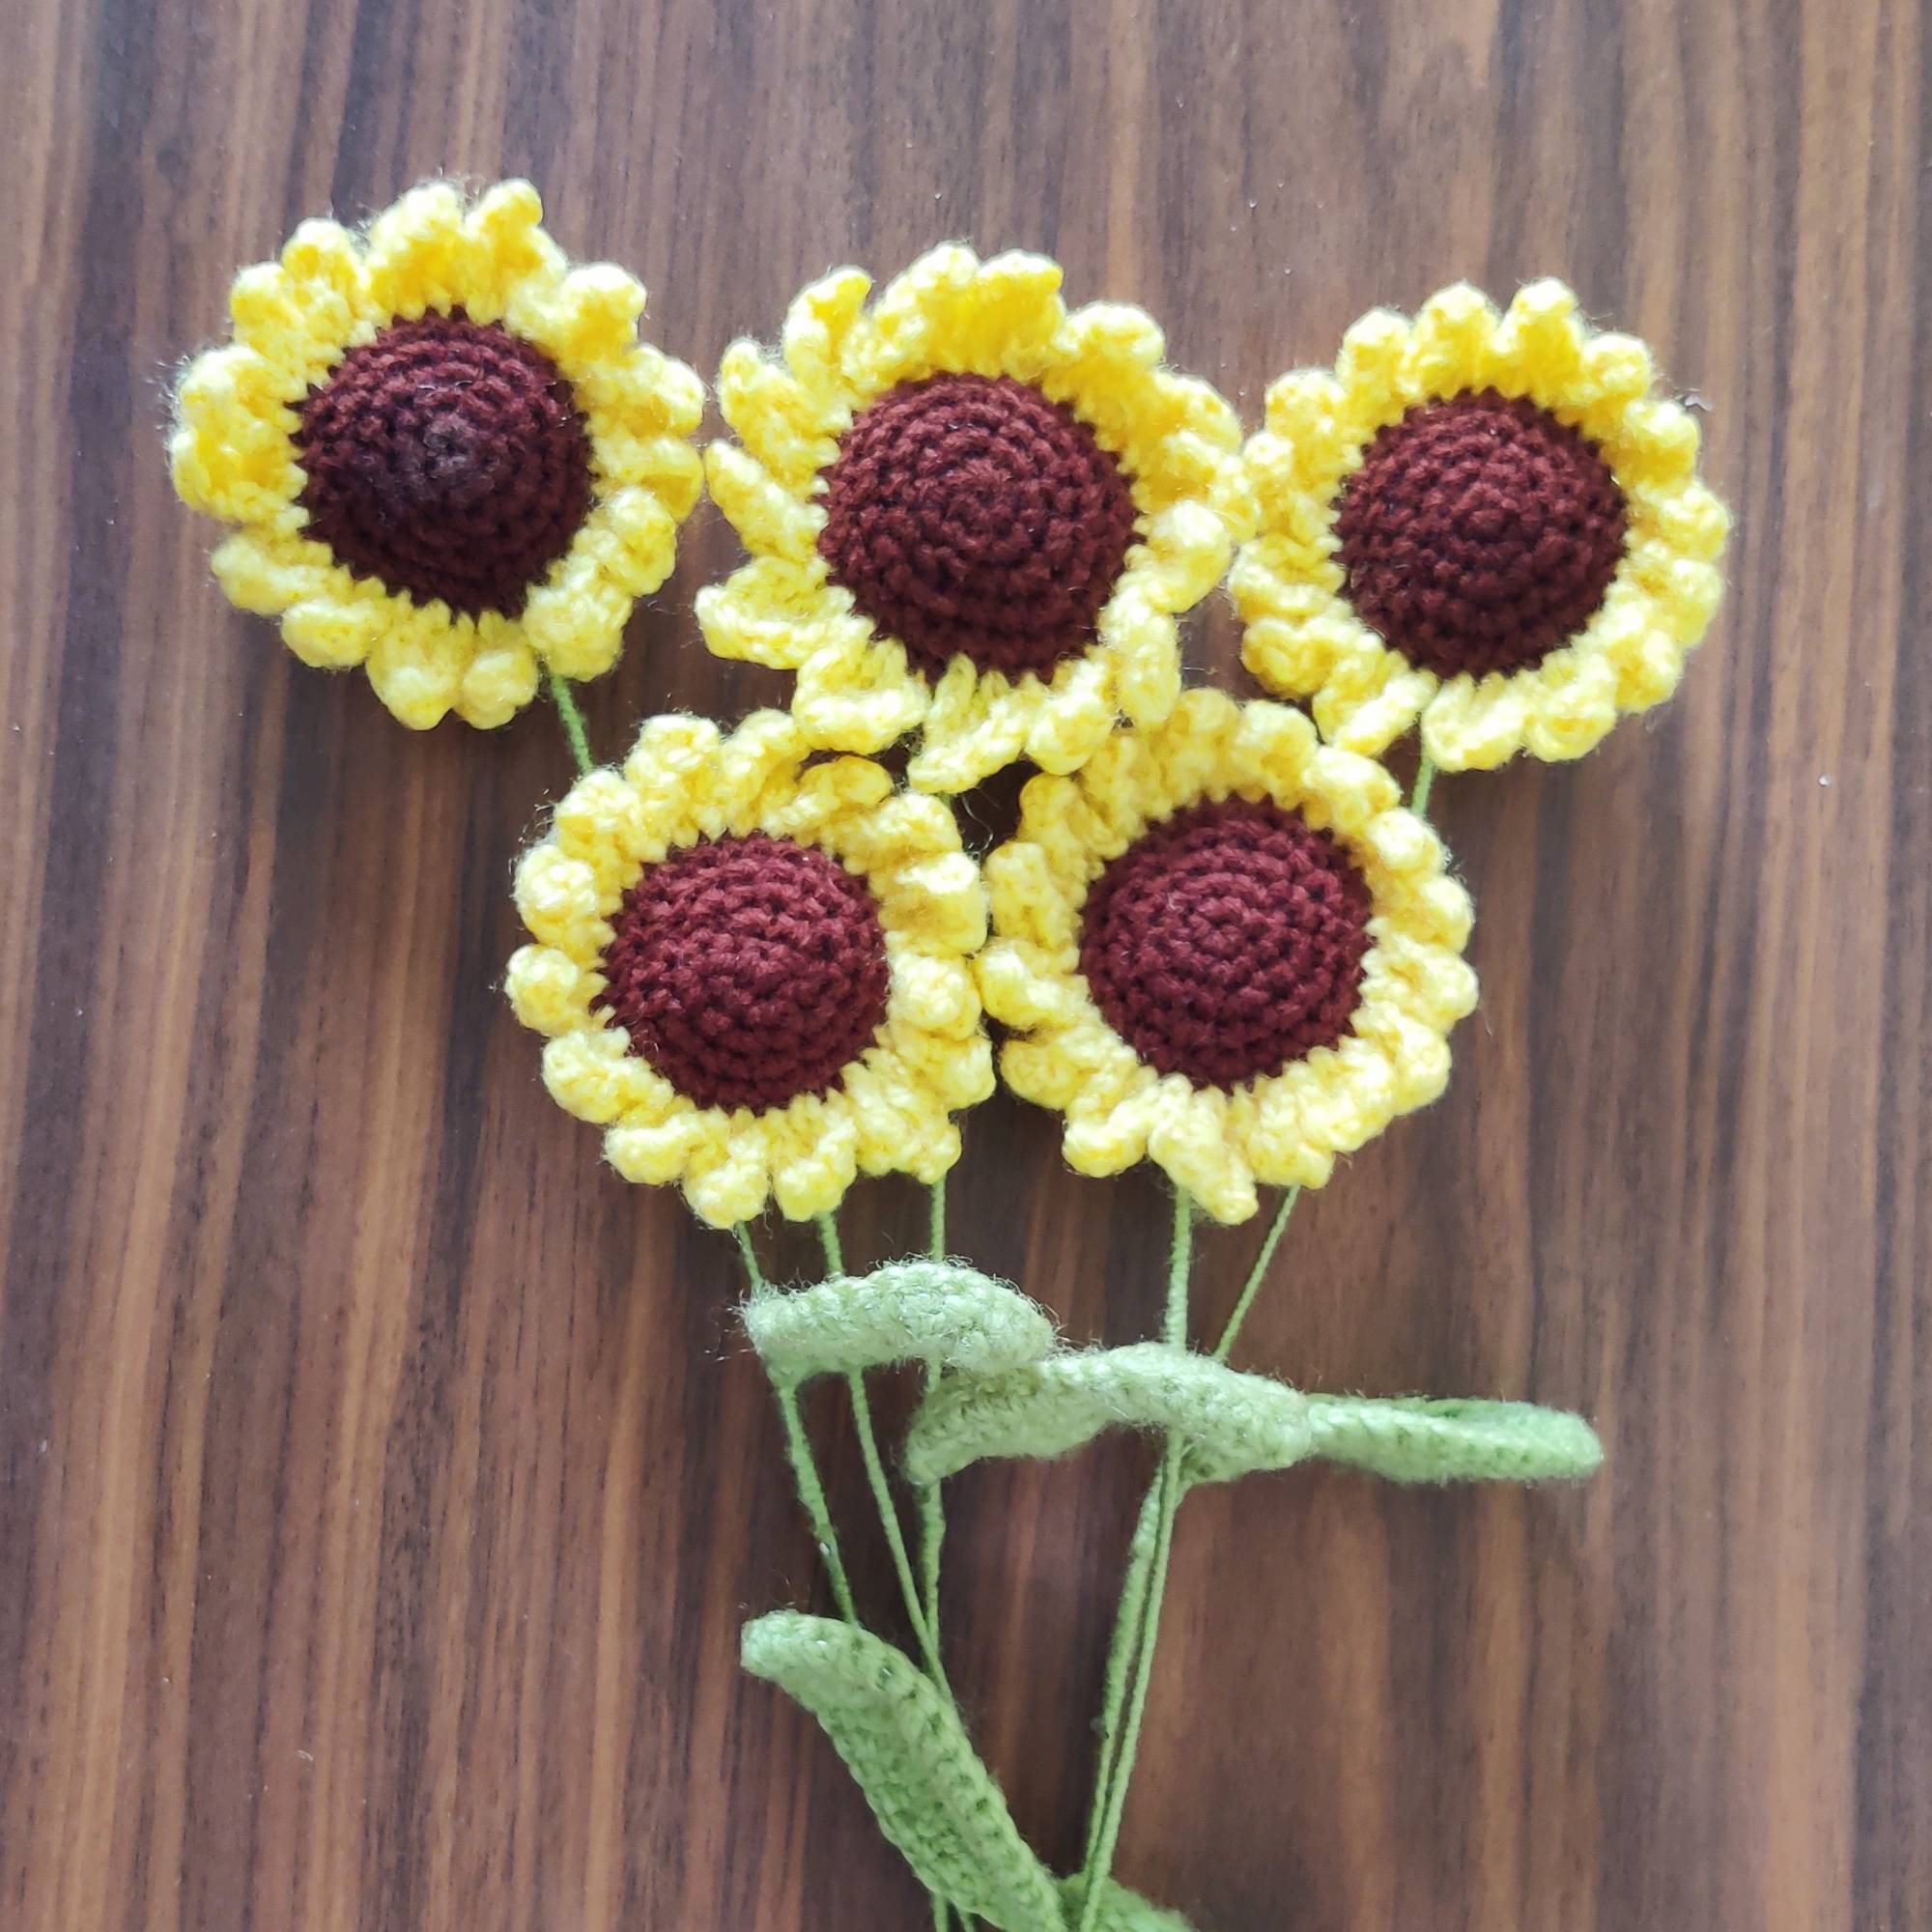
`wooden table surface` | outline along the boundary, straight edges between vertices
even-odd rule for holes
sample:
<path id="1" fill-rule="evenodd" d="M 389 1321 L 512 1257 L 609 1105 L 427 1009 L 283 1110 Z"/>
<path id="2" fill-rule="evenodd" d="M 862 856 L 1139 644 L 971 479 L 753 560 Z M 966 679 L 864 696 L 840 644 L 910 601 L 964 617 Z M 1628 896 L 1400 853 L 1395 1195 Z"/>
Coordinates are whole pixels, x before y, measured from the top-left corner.
<path id="1" fill-rule="evenodd" d="M 497 733 L 402 731 L 358 678 L 314 674 L 218 596 L 161 459 L 170 364 L 225 328 L 225 284 L 312 212 L 359 217 L 427 173 L 535 178 L 565 247 L 631 266 L 651 287 L 651 334 L 701 369 L 840 260 L 889 273 L 943 237 L 1054 252 L 1073 297 L 1137 299 L 1254 422 L 1272 374 L 1328 356 L 1354 315 L 1467 274 L 1500 295 L 1545 271 L 1656 345 L 1675 385 L 1708 412 L 1708 471 L 1738 512 L 1727 603 L 1677 702 L 1577 766 L 1442 780 L 1435 809 L 1481 907 L 1473 952 L 1485 989 L 1446 1099 L 1366 1150 L 1300 1214 L 1248 1335 L 1248 1359 L 1312 1387 L 1529 1396 L 1592 1413 L 1610 1461 L 1585 1491 L 1415 1492 L 1312 1469 L 1199 1493 L 1186 1508 L 1122 1873 L 1208 1927 L 1921 1932 L 1932 1923 L 1932 672 L 1925 629 L 1932 435 L 1927 10 L 1899 1 L 1142 5 L 998 0 L 982 9 L 491 0 L 24 0 L 4 58 L 0 310 L 0 1923 L 28 1932 L 198 1927 L 357 1932 L 919 1926 L 926 1909 L 814 1728 L 734 1664 L 741 1619 L 817 1590 L 759 1374 L 737 1333 L 732 1246 L 598 1165 L 596 1136 L 555 1111 L 501 995 L 512 860 L 570 774 L 547 706 Z M 1025 1833 L 1060 1867 L 1077 1860 L 1101 1653 L 1146 1448 L 1115 1437 L 1065 1464 L 988 1468 L 953 1484 L 948 1627 L 955 1684 Z M 1073 1335 L 1127 1340 L 1154 1327 L 1167 1205 L 1152 1178 L 1076 1182 L 1048 1118 L 1003 1097 L 971 1118 L 954 1242 L 1051 1303 Z M 703 653 L 690 602 L 737 554 L 708 506 L 587 710 L 603 752 L 671 702 L 732 717 L 784 684 Z M 923 1198 L 876 1183 L 845 1214 L 861 1259 L 915 1241 Z M 830 1397 L 811 1406 L 848 1521 L 864 1503 L 850 1428 Z M 1224 1304 L 1253 1250 L 1257 1229 L 1204 1237 L 1202 1302 Z M 1188 632 L 1195 673 L 1242 685 L 1221 607 Z M 890 1628 L 890 1571 L 854 1527 L 861 1594 Z"/>

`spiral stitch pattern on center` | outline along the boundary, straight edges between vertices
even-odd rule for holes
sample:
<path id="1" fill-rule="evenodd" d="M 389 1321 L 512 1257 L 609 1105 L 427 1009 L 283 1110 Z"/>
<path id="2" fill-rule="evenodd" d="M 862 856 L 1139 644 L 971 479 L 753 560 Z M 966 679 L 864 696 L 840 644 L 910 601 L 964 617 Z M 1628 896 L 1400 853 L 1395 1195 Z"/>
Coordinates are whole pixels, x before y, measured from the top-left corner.
<path id="1" fill-rule="evenodd" d="M 1062 660 L 1086 648 L 1133 540 L 1136 512 L 1128 480 L 1084 422 L 1028 384 L 1007 377 L 945 375 L 896 388 L 858 414 L 826 478 L 827 522 L 817 541 L 834 576 L 881 633 L 901 640 L 915 668 L 934 680 L 958 654 L 982 670 L 1047 676 Z"/>
<path id="2" fill-rule="evenodd" d="M 1372 901 L 1366 882 L 1330 835 L 1311 828 L 1297 811 L 1234 799 L 1189 807 L 1155 825 L 1108 865 L 1091 889 L 1083 914 L 1080 967 L 1107 1022 L 1161 1074 L 1179 1072 L 1197 1087 L 1227 1087 L 1273 1073 L 1347 1033 L 1359 998 Z"/>
<path id="3" fill-rule="evenodd" d="M 685 1094 L 704 1106 L 761 1111 L 836 1086 L 842 1068 L 866 1050 L 885 1017 L 889 973 L 883 931 L 866 884 L 825 853 L 757 832 L 681 848 L 648 868 L 624 898 L 604 961 L 607 982 L 602 1004 L 625 1027 L 635 1050 Z"/>
<path id="4" fill-rule="evenodd" d="M 1533 402 L 1491 389 L 1420 405 L 1379 432 L 1343 491 L 1336 525 L 1349 596 L 1364 619 L 1410 662 L 1445 676 L 1513 671 L 1535 664 L 1582 629 L 1599 607 L 1623 554 L 1627 526 L 1626 500 L 1608 467 L 1583 436 Z"/>
<path id="5" fill-rule="evenodd" d="M 477 325 L 459 310 L 393 323 L 369 343 L 350 350 L 301 405 L 295 440 L 306 480 L 298 501 L 308 513 L 308 531 L 353 572 L 423 602 L 441 600 L 457 612 L 518 614 L 529 588 L 569 547 L 586 513 L 592 489 L 588 437 L 569 384 L 544 352 L 495 325 Z"/>

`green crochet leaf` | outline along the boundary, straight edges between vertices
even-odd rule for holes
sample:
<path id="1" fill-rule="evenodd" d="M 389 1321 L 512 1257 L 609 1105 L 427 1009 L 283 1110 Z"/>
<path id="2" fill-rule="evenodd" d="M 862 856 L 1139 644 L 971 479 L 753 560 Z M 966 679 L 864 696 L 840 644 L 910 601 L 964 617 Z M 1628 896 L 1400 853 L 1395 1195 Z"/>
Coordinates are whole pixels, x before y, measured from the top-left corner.
<path id="1" fill-rule="evenodd" d="M 1054 1457 L 1074 1450 L 1113 1425 L 1177 1431 L 1187 1442 L 1189 1478 L 1211 1481 L 1293 1465 L 1310 1452 L 1308 1404 L 1299 1391 L 1272 1379 L 1234 1370 L 1207 1356 L 1152 1342 L 1110 1350 L 1057 1352 L 1003 1373 L 941 1382 L 921 1404 L 909 1426 L 904 1458 L 907 1475 L 915 1484 L 933 1484 L 986 1457 Z"/>
<path id="2" fill-rule="evenodd" d="M 1358 1466 L 1403 1483 L 1492 1480 L 1528 1482 L 1583 1478 L 1594 1472 L 1604 1460 L 1600 1439 L 1585 1420 L 1569 1412 L 1511 1402 L 1409 1398 L 1386 1399 L 1311 1395 L 1307 1405 L 1315 1456 Z"/>
<path id="3" fill-rule="evenodd" d="M 1006 1932 L 1064 1932 L 1059 1889 L 1015 1829 L 1001 1792 L 976 1754 L 953 1709 L 903 1653 L 856 1626 L 782 1610 L 753 1620 L 742 1633 L 741 1659 L 746 1671 L 785 1690 L 816 1719 L 858 1781 L 876 1821 L 926 1888 Z"/>
<path id="4" fill-rule="evenodd" d="M 1194 1932 L 1188 1921 L 1179 1915 L 1158 1906 L 1112 1881 L 1105 1880 L 1095 1922 L 1097 1932 Z M 1066 1926 L 1077 1926 L 1085 1888 L 1079 1874 L 1061 1881 L 1064 1913 Z"/>
<path id="5" fill-rule="evenodd" d="M 1043 1356 L 1055 1344 L 1054 1326 L 1045 1312 L 1014 1289 L 957 1262 L 907 1261 L 886 1264 L 863 1276 L 838 1277 L 810 1288 L 753 1298 L 743 1312 L 753 1344 L 776 1377 L 794 1383 L 820 1374 L 841 1374 L 908 1361 L 922 1361 L 979 1375 L 1000 1371 Z"/>

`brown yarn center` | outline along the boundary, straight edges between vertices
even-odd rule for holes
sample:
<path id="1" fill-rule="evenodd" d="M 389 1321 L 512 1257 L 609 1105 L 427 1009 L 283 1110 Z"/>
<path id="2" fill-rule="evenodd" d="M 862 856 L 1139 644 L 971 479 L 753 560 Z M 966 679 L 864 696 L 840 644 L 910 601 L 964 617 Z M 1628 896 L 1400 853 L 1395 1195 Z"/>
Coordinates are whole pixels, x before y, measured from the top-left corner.
<path id="1" fill-rule="evenodd" d="M 843 1068 L 869 1046 L 885 1017 L 890 976 L 883 930 L 867 886 L 824 852 L 758 832 L 680 848 L 647 869 L 624 897 L 602 966 L 608 982 L 601 1003 L 627 1031 L 633 1048 L 683 1094 L 702 1106 L 761 1111 L 837 1087 Z"/>
<path id="2" fill-rule="evenodd" d="M 1600 607 L 1623 554 L 1628 522 L 1624 494 L 1594 445 L 1539 405 L 1491 389 L 1420 405 L 1378 433 L 1342 493 L 1336 523 L 1348 595 L 1364 621 L 1412 663 L 1445 676 L 1517 670 L 1534 665 L 1577 634 Z"/>
<path id="3" fill-rule="evenodd" d="M 569 547 L 587 512 L 591 491 L 590 443 L 570 384 L 543 352 L 498 326 L 472 324 L 460 310 L 393 323 L 369 343 L 348 351 L 324 382 L 310 388 L 294 440 L 306 481 L 298 500 L 308 513 L 308 531 L 353 572 L 423 603 L 440 600 L 457 613 L 520 612 L 528 591 Z"/>
<path id="4" fill-rule="evenodd" d="M 1191 806 L 1151 828 L 1104 869 L 1090 891 L 1083 915 L 1080 967 L 1107 1023 L 1161 1074 L 1180 1072 L 1196 1087 L 1230 1088 L 1272 1073 L 1347 1034 L 1359 999 L 1372 901 L 1365 880 L 1331 835 L 1311 828 L 1297 811 L 1233 799 Z"/>
<path id="5" fill-rule="evenodd" d="M 1136 514 L 1128 479 L 1083 421 L 1029 384 L 1008 377 L 946 374 L 895 389 L 861 412 L 843 438 L 825 483 L 827 521 L 818 541 L 833 576 L 880 633 L 901 640 L 915 668 L 934 680 L 962 654 L 982 670 L 1048 676 L 1062 660 L 1086 648 L 1133 540 Z"/>

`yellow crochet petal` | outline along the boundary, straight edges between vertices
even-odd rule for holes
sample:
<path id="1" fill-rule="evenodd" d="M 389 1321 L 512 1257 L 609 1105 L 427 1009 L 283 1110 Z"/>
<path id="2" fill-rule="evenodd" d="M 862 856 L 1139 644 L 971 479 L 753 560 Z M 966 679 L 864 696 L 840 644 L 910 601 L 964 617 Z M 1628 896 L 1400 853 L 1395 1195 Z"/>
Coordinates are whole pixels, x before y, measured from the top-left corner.
<path id="1" fill-rule="evenodd" d="M 781 353 L 793 373 L 827 404 L 846 388 L 845 356 L 872 285 L 868 274 L 848 266 L 803 290 L 788 309 L 781 334 Z"/>
<path id="2" fill-rule="evenodd" d="M 1401 393 L 1404 404 L 1429 396 L 1441 396 L 1488 386 L 1497 376 L 1504 354 L 1496 313 L 1484 295 L 1464 281 L 1433 295 L 1419 310 L 1408 337 L 1407 357 Z M 1382 341 L 1382 324 L 1377 324 L 1376 341 Z"/>
<path id="3" fill-rule="evenodd" d="M 797 669 L 810 658 L 829 649 L 853 662 L 873 642 L 870 624 L 839 608 L 841 596 L 827 596 L 823 562 L 814 555 L 808 563 L 772 555 L 755 557 L 721 583 L 698 591 L 696 610 L 708 647 L 721 658 L 747 660 L 780 669 Z"/>
<path id="4" fill-rule="evenodd" d="M 885 750 L 924 719 L 931 700 L 927 685 L 907 668 L 902 645 L 858 641 L 842 626 L 832 641 L 823 642 L 799 666 L 792 711 L 810 741 L 819 748 L 869 753 Z"/>
<path id="5" fill-rule="evenodd" d="M 905 933 L 943 952 L 966 957 L 983 944 L 988 915 L 985 891 L 979 867 L 966 854 L 955 852 L 904 864 L 872 874 L 873 891 L 887 916 L 889 928 Z"/>
<path id="6" fill-rule="evenodd" d="M 1090 757 L 1110 733 L 1116 721 L 1115 669 L 1102 656 L 1086 655 L 1068 661 L 1058 669 L 1050 685 L 1043 691 L 1023 741 L 1025 754 L 1047 773 L 1065 773 L 1075 769 Z"/>
<path id="7" fill-rule="evenodd" d="M 531 847 L 519 862 L 515 882 L 515 900 L 523 922 L 536 939 L 587 968 L 597 968 L 611 933 L 601 912 L 596 869 L 582 860 L 571 858 L 553 842 L 547 841 Z"/>
<path id="8" fill-rule="evenodd" d="M 1015 686 L 997 674 L 980 674 L 968 659 L 956 657 L 931 692 L 923 716 L 921 749 L 908 765 L 908 780 L 921 790 L 951 793 L 963 792 L 1017 758 L 1048 699 L 1037 678 L 1026 678 Z"/>
<path id="9" fill-rule="evenodd" d="M 1253 1172 L 1241 1149 L 1228 1131 L 1228 1095 L 1217 1091 L 1190 1089 L 1178 1080 L 1166 1084 L 1148 1140 L 1148 1153 L 1216 1220 L 1234 1224 L 1251 1217 L 1259 1206 Z"/>
<path id="10" fill-rule="evenodd" d="M 212 554 L 211 567 L 228 599 L 242 610 L 276 616 L 303 599 L 337 601 L 345 575 L 317 564 L 315 548 L 295 535 L 260 526 L 226 539 Z M 333 662 L 359 662 L 367 643 L 354 657 L 338 659 Z"/>
<path id="11" fill-rule="evenodd" d="M 842 425 L 835 418 L 829 419 L 821 401 L 788 368 L 766 357 L 753 342 L 738 341 L 726 348 L 718 378 L 719 404 L 725 420 L 741 439 L 747 451 L 782 488 L 797 493 L 809 492 L 813 476 L 837 458 L 837 437 Z"/>
<path id="12" fill-rule="evenodd" d="M 588 680 L 611 668 L 619 655 L 632 599 L 597 568 L 593 558 L 580 552 L 564 558 L 546 582 L 528 594 L 521 623 L 530 648 L 561 676 L 575 680 Z"/>
<path id="13" fill-rule="evenodd" d="M 1422 741 L 1427 754 L 1443 770 L 1492 769 L 1509 760 L 1521 747 L 1529 714 L 1524 693 L 1498 674 L 1478 681 L 1465 675 L 1446 681 L 1432 697 L 1422 715 Z"/>
<path id="14" fill-rule="evenodd" d="M 562 1034 L 588 1023 L 592 981 L 567 954 L 546 946 L 524 946 L 511 956 L 506 973 L 505 992 L 521 1024 L 547 1036 Z"/>
<path id="15" fill-rule="evenodd" d="M 1344 432 L 1352 441 L 1365 441 L 1375 429 L 1399 417 L 1420 393 L 1409 368 L 1411 339 L 1408 325 L 1394 311 L 1378 308 L 1360 319 L 1346 331 L 1334 370 L 1343 393 Z"/>
<path id="16" fill-rule="evenodd" d="M 678 512 L 658 487 L 620 487 L 612 489 L 594 508 L 579 539 L 574 560 L 593 568 L 624 596 L 625 607 L 660 588 L 674 567 Z M 686 445 L 668 444 L 668 449 L 683 449 L 692 477 L 697 475 L 697 460 Z"/>
<path id="17" fill-rule="evenodd" d="M 1100 640 L 1113 657 L 1113 696 L 1120 711 L 1137 725 L 1158 724 L 1171 713 L 1179 695 L 1181 670 L 1178 627 L 1173 617 L 1149 595 L 1146 576 L 1131 570 L 1101 613 L 1098 623 Z M 1071 769 L 1064 765 L 1048 769 Z"/>
<path id="18" fill-rule="evenodd" d="M 366 258 L 371 298 L 384 313 L 412 319 L 431 309 L 445 311 L 461 303 L 469 255 L 463 230 L 463 200 L 458 188 L 446 182 L 432 182 L 411 190 L 372 221 L 367 232 Z"/>
<path id="19" fill-rule="evenodd" d="M 1534 396 L 1566 392 L 1577 382 L 1583 367 L 1585 333 L 1577 319 L 1577 301 L 1573 292 L 1557 279 L 1548 278 L 1526 285 L 1517 293 L 1495 333 L 1493 382 L 1503 394 Z"/>
<path id="20" fill-rule="evenodd" d="M 300 284 L 279 262 L 254 265 L 240 270 L 230 290 L 229 310 L 237 345 L 253 353 L 272 374 L 279 398 L 292 402 L 299 398 L 310 384 L 322 381 L 341 355 L 341 346 L 360 321 L 355 304 L 332 287 Z"/>
<path id="21" fill-rule="evenodd" d="M 526 180 L 511 180 L 493 185 L 482 193 L 464 218 L 463 229 L 467 249 L 465 307 L 474 321 L 499 319 L 519 289 L 529 283 L 550 285 L 563 272 L 563 256 L 542 228 L 542 203 L 535 187 Z"/>
<path id="22" fill-rule="evenodd" d="M 361 665 L 386 634 L 391 620 L 382 602 L 373 597 L 340 596 L 324 587 L 318 595 L 302 597 L 282 606 L 282 632 L 286 644 L 304 663 L 318 668 L 338 669 Z M 216 573 L 234 602 L 254 609 L 248 588 L 237 595 L 238 582 L 218 559 Z"/>
<path id="23" fill-rule="evenodd" d="M 288 438 L 297 420 L 283 401 L 279 378 L 254 350 L 238 344 L 200 356 L 185 375 L 176 396 L 177 426 L 169 445 L 175 488 L 190 507 L 234 523 L 261 525 L 285 519 L 301 485 Z"/>
<path id="24" fill-rule="evenodd" d="M 802 564 L 814 556 L 823 511 L 786 492 L 761 465 L 732 444 L 713 442 L 705 452 L 706 474 L 713 498 L 753 554 L 781 555 Z"/>
<path id="25" fill-rule="evenodd" d="M 804 1220 L 834 1209 L 857 1177 L 859 1130 L 852 1107 L 842 1093 L 822 1097 L 811 1096 L 795 1101 L 771 1117 L 768 1141 L 773 1197 L 781 1213 L 792 1220 Z"/>

